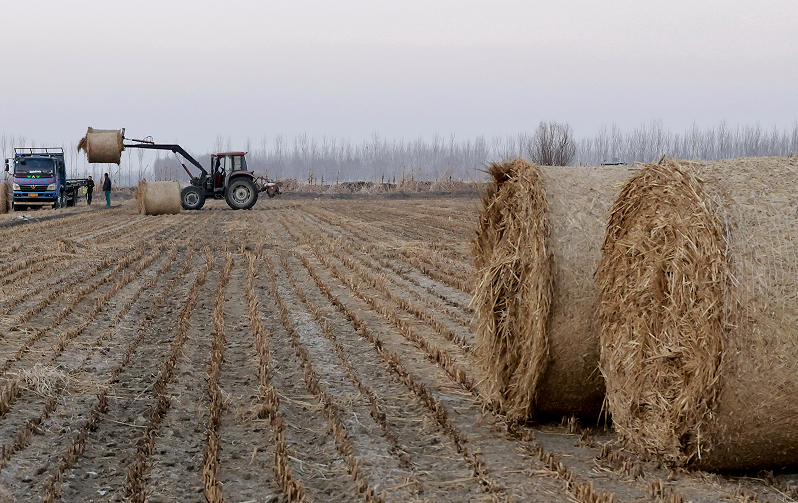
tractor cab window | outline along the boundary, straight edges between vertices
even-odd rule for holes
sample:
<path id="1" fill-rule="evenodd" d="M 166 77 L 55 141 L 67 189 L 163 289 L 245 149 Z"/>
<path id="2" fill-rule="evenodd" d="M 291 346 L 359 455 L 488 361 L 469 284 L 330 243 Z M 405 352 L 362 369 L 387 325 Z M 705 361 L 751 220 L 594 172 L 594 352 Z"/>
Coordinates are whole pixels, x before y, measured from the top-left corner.
<path id="1" fill-rule="evenodd" d="M 228 174 L 233 172 L 247 169 L 246 161 L 243 155 L 237 154 L 232 154 L 228 155 L 218 155 L 216 162 L 216 170 Z"/>
<path id="2" fill-rule="evenodd" d="M 225 156 L 227 159 L 232 172 L 233 171 L 246 170 L 246 163 L 245 159 L 243 155 L 232 155 L 230 156 Z"/>
<path id="3" fill-rule="evenodd" d="M 238 164 L 234 162 L 235 157 L 230 155 L 226 155 L 224 156 L 220 156 L 220 169 L 228 173 L 236 170 L 236 164 Z"/>

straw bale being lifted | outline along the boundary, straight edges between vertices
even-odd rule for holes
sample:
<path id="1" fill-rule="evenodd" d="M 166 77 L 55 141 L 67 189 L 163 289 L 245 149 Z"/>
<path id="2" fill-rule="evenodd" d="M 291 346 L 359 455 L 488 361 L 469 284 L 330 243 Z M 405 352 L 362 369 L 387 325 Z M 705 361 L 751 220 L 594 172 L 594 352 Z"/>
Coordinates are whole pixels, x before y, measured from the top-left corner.
<path id="1" fill-rule="evenodd" d="M 87 133 L 80 141 L 77 147 L 78 151 L 82 150 L 86 153 L 89 163 L 111 163 L 120 164 L 121 158 L 121 153 L 124 149 L 122 132 L 119 130 L 102 130 L 89 127 Z"/>
<path id="2" fill-rule="evenodd" d="M 474 264 L 478 271 L 477 284 L 473 300 L 476 353 L 486 371 L 482 394 L 511 418 L 520 420 L 576 414 L 583 417 L 594 417 L 599 414 L 604 394 L 603 380 L 598 369 L 599 345 L 596 315 L 598 291 L 593 278 L 599 259 L 609 210 L 620 185 L 628 176 L 628 168 L 621 166 L 582 167 L 538 167 L 520 158 L 502 164 L 494 163 L 488 167 L 492 180 L 483 198 L 484 207 L 473 246 Z"/>
<path id="3" fill-rule="evenodd" d="M 606 378 L 608 406 L 619 435 L 638 453 L 659 458 L 672 465 L 719 470 L 743 470 L 798 465 L 798 208 L 798 160 L 783 159 L 749 159 L 711 163 L 670 162 L 647 166 L 626 183 L 613 208 L 597 276 L 601 288 L 602 368 Z"/>
<path id="4" fill-rule="evenodd" d="M 143 215 L 178 214 L 181 210 L 181 190 L 178 181 L 148 182 L 142 179 L 139 183 L 134 193 L 138 212 Z"/>

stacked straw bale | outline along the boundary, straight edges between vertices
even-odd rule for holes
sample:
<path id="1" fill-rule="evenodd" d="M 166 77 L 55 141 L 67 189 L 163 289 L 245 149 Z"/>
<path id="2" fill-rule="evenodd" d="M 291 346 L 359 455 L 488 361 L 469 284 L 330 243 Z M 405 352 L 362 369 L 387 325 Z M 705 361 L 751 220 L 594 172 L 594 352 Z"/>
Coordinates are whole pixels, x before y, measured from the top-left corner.
<path id="1" fill-rule="evenodd" d="M 601 291 L 601 367 L 606 378 L 608 407 L 616 430 L 632 449 L 645 456 L 656 456 L 672 465 L 721 470 L 745 470 L 798 464 L 798 193 L 798 160 L 761 158 L 711 163 L 669 162 L 646 166 L 629 180 L 614 203 L 597 276 Z"/>
<path id="2" fill-rule="evenodd" d="M 604 394 L 603 380 L 598 370 L 599 348 L 596 306 L 598 292 L 593 276 L 598 262 L 609 210 L 621 182 L 629 176 L 627 167 L 539 167 L 519 158 L 502 164 L 494 163 L 488 166 L 492 179 L 483 198 L 484 207 L 473 244 L 474 264 L 478 272 L 477 285 L 472 302 L 477 355 L 486 371 L 482 393 L 513 420 L 574 415 L 593 418 L 599 414 Z"/>
<path id="3" fill-rule="evenodd" d="M 119 130 L 102 130 L 89 127 L 85 136 L 78 142 L 77 151 L 84 150 L 90 163 L 111 163 L 120 164 L 121 158 L 121 153 L 124 149 L 122 132 Z"/>
<path id="4" fill-rule="evenodd" d="M 5 214 L 11 211 L 13 202 L 13 194 L 12 185 L 9 180 L 4 180 L 0 185 L 0 214 Z"/>
<path id="5" fill-rule="evenodd" d="M 148 182 L 145 180 L 141 180 L 134 192 L 138 212 L 143 215 L 178 214 L 181 210 L 181 190 L 178 181 Z"/>

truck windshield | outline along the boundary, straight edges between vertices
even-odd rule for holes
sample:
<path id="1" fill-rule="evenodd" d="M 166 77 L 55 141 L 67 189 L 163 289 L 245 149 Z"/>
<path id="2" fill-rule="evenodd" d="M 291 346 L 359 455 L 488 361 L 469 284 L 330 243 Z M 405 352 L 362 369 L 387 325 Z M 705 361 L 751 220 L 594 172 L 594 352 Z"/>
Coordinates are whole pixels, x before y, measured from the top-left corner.
<path id="1" fill-rule="evenodd" d="M 53 176 L 54 171 L 54 159 L 36 158 L 19 159 L 15 164 L 15 175 L 21 177 Z"/>

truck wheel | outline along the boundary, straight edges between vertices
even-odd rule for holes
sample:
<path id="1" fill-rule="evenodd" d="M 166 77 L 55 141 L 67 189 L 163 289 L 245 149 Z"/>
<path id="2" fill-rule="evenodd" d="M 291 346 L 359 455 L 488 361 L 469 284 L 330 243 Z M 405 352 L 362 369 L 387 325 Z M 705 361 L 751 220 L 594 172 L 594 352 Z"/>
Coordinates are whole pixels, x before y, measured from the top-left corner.
<path id="1" fill-rule="evenodd" d="M 250 209 L 256 203 L 258 196 L 258 192 L 254 182 L 247 178 L 240 177 L 231 181 L 226 192 L 226 200 L 228 205 L 233 209 Z"/>
<path id="2" fill-rule="evenodd" d="M 22 205 L 16 204 L 12 204 L 12 207 L 13 211 L 24 211 L 25 209 L 26 208 Z"/>
<path id="3" fill-rule="evenodd" d="M 64 192 L 60 193 L 56 200 L 53 204 L 53 209 L 57 209 L 62 208 L 66 206 L 66 200 L 64 194 L 62 193 Z"/>
<path id="4" fill-rule="evenodd" d="M 201 189 L 195 186 L 188 186 L 181 190 L 181 205 L 183 209 L 190 210 L 198 210 L 202 208 L 205 202 L 205 194 Z"/>

